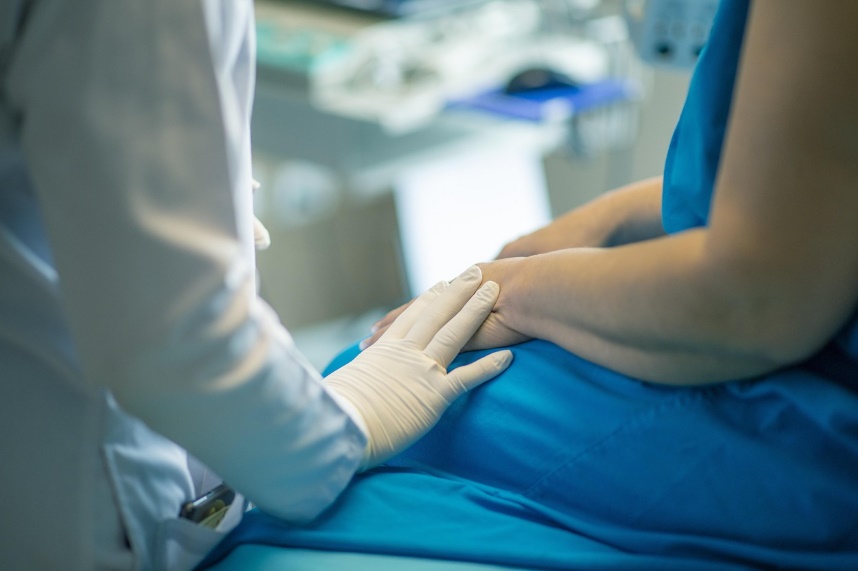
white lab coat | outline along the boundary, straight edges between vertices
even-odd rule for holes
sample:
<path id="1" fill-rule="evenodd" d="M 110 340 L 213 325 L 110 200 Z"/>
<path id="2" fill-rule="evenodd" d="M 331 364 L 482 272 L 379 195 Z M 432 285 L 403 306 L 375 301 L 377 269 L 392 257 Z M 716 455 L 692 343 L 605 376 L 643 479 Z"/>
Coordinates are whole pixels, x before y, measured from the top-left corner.
<path id="1" fill-rule="evenodd" d="M 260 507 L 285 518 L 304 520 L 314 517 L 335 498 L 354 473 L 365 447 L 364 435 L 322 387 L 271 310 L 255 295 L 250 182 L 249 121 L 254 75 L 253 17 L 251 0 L 0 0 L 0 501 L 0 569 L 158 569 L 185 565 L 211 546 L 217 535 L 175 518 L 181 503 L 193 497 L 184 449 L 189 450 Z"/>

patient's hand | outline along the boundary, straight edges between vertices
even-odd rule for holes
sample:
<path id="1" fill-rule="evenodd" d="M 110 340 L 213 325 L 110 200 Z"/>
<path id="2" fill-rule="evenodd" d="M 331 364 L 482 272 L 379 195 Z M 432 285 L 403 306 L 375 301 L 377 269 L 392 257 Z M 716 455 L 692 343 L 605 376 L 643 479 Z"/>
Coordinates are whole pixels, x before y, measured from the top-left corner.
<path id="1" fill-rule="evenodd" d="M 506 244 L 496 258 L 501 259 L 529 256 L 564 249 L 578 247 L 599 247 L 604 246 L 608 233 L 598 226 L 590 215 L 588 205 L 568 212 L 547 225 L 529 234 L 520 237 Z"/>
<path id="2" fill-rule="evenodd" d="M 483 273 L 483 283 L 490 280 L 499 284 L 501 288 L 500 294 L 494 309 L 487 319 L 465 346 L 462 350 L 467 351 L 501 347 L 517 344 L 532 339 L 510 327 L 506 321 L 503 309 L 509 303 L 508 298 L 504 298 L 503 285 L 501 281 L 514 266 L 514 259 L 477 264 Z M 365 349 L 376 342 L 399 315 L 405 311 L 414 301 L 412 300 L 391 311 L 372 326 L 372 335 L 360 343 L 360 348 Z"/>
<path id="3" fill-rule="evenodd" d="M 591 201 L 562 215 L 546 226 L 510 242 L 500 252 L 498 259 L 529 256 L 566 249 L 616 246 L 654 238 L 664 234 L 661 222 L 661 200 L 662 178 L 658 177 L 633 183 L 602 195 Z"/>
<path id="4" fill-rule="evenodd" d="M 489 316 L 465 346 L 463 350 L 475 350 L 509 346 L 533 339 L 511 327 L 508 318 L 508 311 L 511 301 L 509 295 L 504 295 L 504 281 L 508 281 L 515 269 L 518 258 L 508 258 L 478 265 L 482 272 L 483 280 L 490 280 L 500 285 L 500 294 L 494 307 Z"/>

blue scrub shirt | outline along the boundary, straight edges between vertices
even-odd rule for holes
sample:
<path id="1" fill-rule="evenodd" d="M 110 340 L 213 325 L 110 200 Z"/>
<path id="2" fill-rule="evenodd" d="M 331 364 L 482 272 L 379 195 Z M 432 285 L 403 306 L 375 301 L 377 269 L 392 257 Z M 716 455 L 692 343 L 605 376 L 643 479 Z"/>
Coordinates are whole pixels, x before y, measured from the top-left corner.
<path id="1" fill-rule="evenodd" d="M 723 0 L 716 15 L 711 34 L 693 75 L 684 107 L 671 141 L 664 170 L 662 217 L 665 231 L 673 233 L 706 224 L 727 125 L 749 6 L 749 0 Z"/>

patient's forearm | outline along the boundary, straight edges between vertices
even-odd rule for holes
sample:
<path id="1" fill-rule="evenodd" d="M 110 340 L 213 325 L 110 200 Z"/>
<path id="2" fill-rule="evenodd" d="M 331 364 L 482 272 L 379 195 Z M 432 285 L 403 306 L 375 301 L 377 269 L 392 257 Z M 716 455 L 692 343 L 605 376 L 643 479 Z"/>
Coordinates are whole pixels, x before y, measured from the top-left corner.
<path id="1" fill-rule="evenodd" d="M 601 195 L 587 203 L 564 214 L 546 226 L 506 244 L 498 256 L 499 259 L 534 255 L 571 248 L 613 246 L 656 237 L 664 234 L 661 222 L 661 176 L 631 184 Z"/>
<path id="2" fill-rule="evenodd" d="M 519 332 L 556 343 L 581 356 L 639 379 L 668 383 L 693 384 L 749 377 L 768 372 L 802 356 L 794 347 L 785 345 L 779 331 L 789 319 L 780 309 L 788 304 L 783 295 L 770 291 L 769 279 L 764 274 L 753 276 L 718 266 L 706 252 L 706 229 L 700 229 L 669 237 L 610 249 L 573 249 L 514 260 L 515 266 L 504 273 L 501 310 L 504 322 Z"/>
<path id="3" fill-rule="evenodd" d="M 610 230 L 603 243 L 606 246 L 616 246 L 656 238 L 664 235 L 661 213 L 662 195 L 662 177 L 660 176 L 633 183 L 610 192 L 597 199 L 599 209 L 608 223 Z"/>

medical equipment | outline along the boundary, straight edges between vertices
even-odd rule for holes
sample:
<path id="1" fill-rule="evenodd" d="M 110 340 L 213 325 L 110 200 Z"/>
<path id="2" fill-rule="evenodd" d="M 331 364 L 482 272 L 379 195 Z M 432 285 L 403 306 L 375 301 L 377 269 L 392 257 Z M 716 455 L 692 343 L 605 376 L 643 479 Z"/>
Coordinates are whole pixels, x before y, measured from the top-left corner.
<path id="1" fill-rule="evenodd" d="M 655 66 L 686 69 L 694 66 L 706 43 L 718 4 L 718 0 L 625 0 L 624 11 L 636 50 L 643 60 Z"/>
<path id="2" fill-rule="evenodd" d="M 506 84 L 509 78 L 523 69 L 536 66 L 550 67 L 586 85 L 616 74 L 615 53 L 579 16 L 595 3 L 591 0 L 567 1 L 568 9 L 559 14 L 550 9 L 553 3 L 536 0 L 496 0 L 492 2 L 432 3 L 433 10 L 418 11 L 406 17 L 387 18 L 372 12 L 341 12 L 323 4 L 260 3 L 257 10 L 260 78 L 264 84 L 277 75 L 281 86 L 286 71 L 292 84 L 308 95 L 315 108 L 333 115 L 380 124 L 389 134 L 400 135 L 430 126 L 453 100 L 460 100 Z M 351 5 L 379 8 L 399 3 L 347 2 Z"/>
<path id="3" fill-rule="evenodd" d="M 376 12 L 389 15 L 398 16 L 417 13 L 447 7 L 455 3 L 462 4 L 465 0 L 315 0 L 315 2 L 333 4 L 359 10 Z M 479 2 L 483 0 L 467 0 L 471 3 Z"/>
<path id="4" fill-rule="evenodd" d="M 182 505 L 182 507 L 179 513 L 179 517 L 213 528 L 217 526 L 229 506 L 236 499 L 236 492 L 226 484 L 222 483 L 210 491 L 197 498 Z"/>

